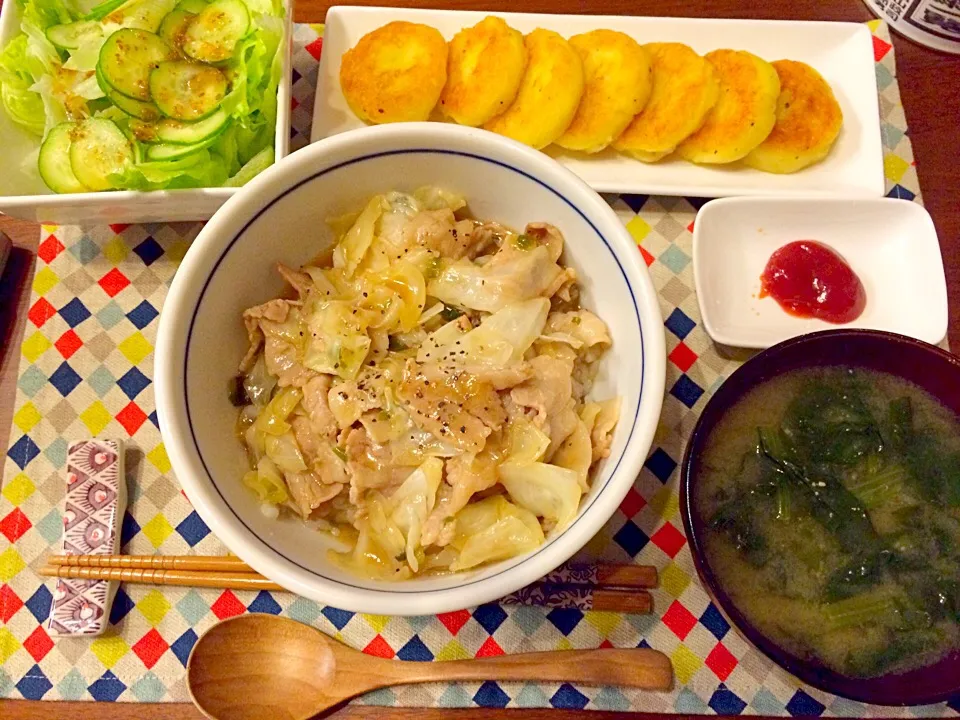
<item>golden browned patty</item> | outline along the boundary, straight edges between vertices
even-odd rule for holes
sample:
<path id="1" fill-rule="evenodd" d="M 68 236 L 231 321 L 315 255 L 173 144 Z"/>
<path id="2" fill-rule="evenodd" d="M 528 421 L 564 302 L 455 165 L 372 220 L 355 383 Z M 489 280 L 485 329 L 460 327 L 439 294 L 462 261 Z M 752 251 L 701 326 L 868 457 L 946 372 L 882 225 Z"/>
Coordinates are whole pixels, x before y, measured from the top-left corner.
<path id="1" fill-rule="evenodd" d="M 677 151 L 680 156 L 692 162 L 710 164 L 730 163 L 742 158 L 759 145 L 770 133 L 775 122 L 777 101 L 780 93 L 780 83 L 776 72 L 770 64 L 749 52 L 723 49 L 708 53 L 705 57 L 716 69 L 720 82 L 720 95 L 717 103 L 708 115 L 702 127 L 678 146 Z"/>
<path id="2" fill-rule="evenodd" d="M 387 24 L 367 34 L 342 57 L 340 72 L 341 89 L 350 107 L 362 120 L 374 123 L 427 120 L 439 97 L 446 81 L 447 63 L 447 44 L 437 30 L 426 25 L 397 21 Z"/>
<path id="3" fill-rule="evenodd" d="M 621 32 L 600 29 L 572 37 L 569 41 L 583 62 L 585 79 L 584 93 L 572 123 L 555 143 L 563 148 L 591 153 L 599 152 L 616 139 L 646 104 L 652 87 L 652 66 L 648 52 L 634 40 Z"/>
<path id="4" fill-rule="evenodd" d="M 507 136 L 538 149 L 545 147 L 562 135 L 572 121 L 583 93 L 584 81 L 583 65 L 579 55 L 568 42 L 555 32 L 538 28 L 523 38 L 528 55 L 528 64 L 515 100 L 506 111 L 484 125 L 485 129 Z"/>
<path id="5" fill-rule="evenodd" d="M 471 126 L 480 126 L 506 110 L 515 99 L 527 64 L 527 55 L 522 34 L 497 17 L 489 16 L 473 27 L 463 29 L 450 40 L 447 67 L 447 81 L 440 98 L 440 111 L 458 123 Z"/>
<path id="6" fill-rule="evenodd" d="M 772 63 L 780 79 L 781 89 L 777 105 L 776 122 L 770 135 L 756 148 L 744 158 L 744 164 L 771 173 L 792 173 L 820 161 L 828 155 L 840 132 L 843 120 L 842 111 L 829 85 L 815 69 L 804 63 L 788 60 L 780 60 Z"/>
<path id="7" fill-rule="evenodd" d="M 613 143 L 613 147 L 645 162 L 654 162 L 671 153 L 681 141 L 700 128 L 707 114 L 717 101 L 719 85 L 712 65 L 686 45 L 679 43 L 653 43 L 644 46 L 652 58 L 652 88 L 650 97 L 644 109 L 631 122 Z"/>

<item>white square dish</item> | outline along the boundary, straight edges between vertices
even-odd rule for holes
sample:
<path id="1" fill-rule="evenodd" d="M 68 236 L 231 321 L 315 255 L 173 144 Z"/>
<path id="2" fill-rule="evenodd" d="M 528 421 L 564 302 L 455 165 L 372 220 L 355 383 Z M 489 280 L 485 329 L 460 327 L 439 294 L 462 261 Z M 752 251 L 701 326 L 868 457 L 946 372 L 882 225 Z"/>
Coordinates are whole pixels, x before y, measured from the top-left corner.
<path id="1" fill-rule="evenodd" d="M 593 156 L 564 151 L 553 145 L 546 151 L 598 191 L 710 197 L 749 195 L 883 196 L 884 185 L 878 99 L 871 34 L 867 26 L 857 23 L 661 18 L 647 17 L 496 13 L 514 28 L 525 33 L 539 27 L 551 29 L 566 37 L 600 28 L 616 28 L 642 43 L 670 41 L 684 42 L 700 53 L 724 47 L 748 50 L 768 60 L 787 58 L 805 62 L 816 68 L 832 86 L 844 114 L 844 127 L 828 159 L 792 175 L 775 175 L 740 166 L 718 167 L 697 166 L 672 157 L 649 166 L 608 149 Z M 449 40 L 459 29 L 473 25 L 490 13 L 478 11 L 452 11 L 363 7 L 333 7 L 327 15 L 312 128 L 312 141 L 366 125 L 350 111 L 339 85 L 340 57 L 367 33 L 393 20 L 404 20 L 434 26 Z"/>
<path id="2" fill-rule="evenodd" d="M 123 191 L 58 194 L 51 192 L 39 177 L 36 161 L 40 140 L 16 125 L 0 107 L 0 155 L 4 172 L 0 173 L 0 212 L 19 218 L 40 222 L 61 223 L 125 223 L 189 221 L 207 220 L 238 188 L 200 188 L 143 192 L 137 191 Z M 283 53 L 283 73 L 278 90 L 275 142 L 275 157 L 277 161 L 289 152 L 292 15 L 292 2 L 285 0 L 284 36 L 279 51 Z M 20 31 L 20 4 L 9 0 L 0 7 L 0 49 L 4 48 Z"/>
<path id="3" fill-rule="evenodd" d="M 697 216 L 694 229 L 693 256 L 696 292 L 706 331 L 715 342 L 738 347 L 763 348 L 805 333 L 841 327 L 886 330 L 938 345 L 946 335 L 948 323 L 946 282 L 937 234 L 930 216 L 922 206 L 910 201 L 889 199 L 844 199 L 732 198 L 707 202 Z M 867 298 L 865 310 L 856 320 L 843 326 L 787 314 L 773 298 L 759 298 L 762 273 L 773 251 L 795 240 L 817 240 L 841 254 L 863 283 Z"/>

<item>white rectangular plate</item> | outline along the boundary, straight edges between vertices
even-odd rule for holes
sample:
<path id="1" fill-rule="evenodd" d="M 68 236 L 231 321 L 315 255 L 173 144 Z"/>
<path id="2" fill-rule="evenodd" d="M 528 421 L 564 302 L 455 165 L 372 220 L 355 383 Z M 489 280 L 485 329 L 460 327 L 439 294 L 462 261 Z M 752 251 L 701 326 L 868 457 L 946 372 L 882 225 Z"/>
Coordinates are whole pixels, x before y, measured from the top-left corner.
<path id="1" fill-rule="evenodd" d="M 742 347 L 763 348 L 808 332 L 846 327 L 892 331 L 937 345 L 946 336 L 948 317 L 946 284 L 937 233 L 928 212 L 917 203 L 891 199 L 816 199 L 738 198 L 713 201 L 703 206 L 696 219 L 693 242 L 693 257 L 696 293 L 707 333 L 718 343 Z M 843 326 L 787 314 L 772 297 L 760 299 L 761 275 L 773 251 L 795 240 L 815 240 L 827 245 L 843 256 L 863 284 L 867 302 L 861 317 Z"/>
<path id="2" fill-rule="evenodd" d="M 883 165 L 877 90 L 871 34 L 865 25 L 854 23 L 663 18 L 643 17 L 496 13 L 524 34 L 542 26 L 566 37 L 600 28 L 620 29 L 641 43 L 670 41 L 683 42 L 702 54 L 721 47 L 747 50 L 770 61 L 786 58 L 805 62 L 816 68 L 831 85 L 844 113 L 843 131 L 827 160 L 792 175 L 774 175 L 739 166 L 721 167 L 696 166 L 675 158 L 648 165 L 609 150 L 592 156 L 567 152 L 553 146 L 546 151 L 577 174 L 597 191 L 710 197 L 753 195 L 883 196 L 884 188 Z M 365 34 L 393 20 L 405 20 L 435 26 L 448 40 L 463 27 L 471 26 L 490 13 L 474 11 L 452 11 L 385 8 L 335 7 L 328 11 L 318 78 L 311 141 L 365 126 L 350 110 L 339 88 L 340 57 Z"/>

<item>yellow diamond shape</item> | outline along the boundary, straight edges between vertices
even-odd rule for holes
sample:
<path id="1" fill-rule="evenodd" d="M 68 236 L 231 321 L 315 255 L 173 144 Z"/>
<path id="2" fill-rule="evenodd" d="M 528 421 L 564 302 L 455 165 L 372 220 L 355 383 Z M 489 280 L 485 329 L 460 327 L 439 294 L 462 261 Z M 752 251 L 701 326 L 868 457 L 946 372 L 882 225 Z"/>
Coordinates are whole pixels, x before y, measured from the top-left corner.
<path id="1" fill-rule="evenodd" d="M 103 255 L 115 265 L 124 261 L 129 253 L 129 248 L 127 244 L 121 236 L 116 236 L 107 242 L 103 248 Z"/>
<path id="2" fill-rule="evenodd" d="M 648 223 L 642 219 L 638 214 L 626 224 L 626 228 L 639 246 L 642 241 L 649 233 L 651 229 Z"/>
<path id="3" fill-rule="evenodd" d="M 37 271 L 34 278 L 33 287 L 34 292 L 39 295 L 44 295 L 59 283 L 59 277 L 48 267 L 44 267 Z"/>
<path id="4" fill-rule="evenodd" d="M 0 627 L 0 667 L 19 649 L 20 644 L 11 632 L 5 627 Z"/>
<path id="5" fill-rule="evenodd" d="M 0 582 L 7 583 L 24 569 L 26 565 L 19 553 L 15 550 L 13 546 L 9 546 L 4 552 L 0 553 Z"/>
<path id="6" fill-rule="evenodd" d="M 119 635 L 108 635 L 99 637 L 91 642 L 90 649 L 108 670 L 113 666 L 129 651 L 129 647 L 125 641 Z"/>
<path id="7" fill-rule="evenodd" d="M 668 486 L 662 486 L 649 500 L 649 507 L 653 514 L 660 517 L 669 518 L 667 514 L 667 510 L 671 503 L 671 497 L 674 493 L 672 489 Z"/>
<path id="8" fill-rule="evenodd" d="M 175 241 L 170 244 L 164 258 L 178 265 L 182 260 L 189 248 L 189 243 L 182 241 Z"/>
<path id="9" fill-rule="evenodd" d="M 118 348 L 131 364 L 138 365 L 153 349 L 151 345 L 141 333 L 137 331 L 118 344 Z"/>
<path id="10" fill-rule="evenodd" d="M 146 454 L 147 459 L 162 473 L 168 473 L 171 469 L 171 465 L 162 442 L 152 450 Z"/>
<path id="11" fill-rule="evenodd" d="M 872 34 L 876 34 L 882 21 L 880 18 L 874 20 L 868 21 L 866 24 L 869 28 Z"/>
<path id="12" fill-rule="evenodd" d="M 174 529 L 162 514 L 158 514 L 141 528 L 143 533 L 155 547 L 157 548 L 173 533 Z"/>
<path id="13" fill-rule="evenodd" d="M 42 419 L 42 415 L 29 400 L 26 404 L 21 407 L 13 417 L 13 421 L 22 432 L 27 433 Z"/>
<path id="14" fill-rule="evenodd" d="M 112 418 L 111 414 L 106 409 L 98 399 L 79 415 L 80 419 L 86 426 L 92 435 L 99 435 L 109 423 Z"/>
<path id="15" fill-rule="evenodd" d="M 364 614 L 363 617 L 368 624 L 378 633 L 381 633 L 389 621 L 389 616 Z"/>
<path id="16" fill-rule="evenodd" d="M 33 364 L 37 359 L 52 346 L 49 340 L 37 330 L 22 343 L 22 355 Z"/>
<path id="17" fill-rule="evenodd" d="M 20 473 L 9 481 L 3 484 L 2 493 L 12 505 L 17 506 L 21 504 L 35 492 L 35 486 L 27 475 Z"/>
<path id="18" fill-rule="evenodd" d="M 41 224 L 41 228 L 43 232 L 44 232 L 48 235 L 55 234 L 59 227 L 58 225 L 50 224 Z"/>
<path id="19" fill-rule="evenodd" d="M 585 613 L 584 618 L 588 624 L 594 627 L 603 638 L 607 638 L 614 629 L 620 624 L 622 616 L 619 613 L 595 611 L 597 612 L 589 612 Z"/>
<path id="20" fill-rule="evenodd" d="M 900 157 L 892 153 L 887 153 L 884 158 L 884 167 L 885 177 L 896 183 L 900 182 L 903 176 L 909 168 L 910 164 Z"/>
<path id="21" fill-rule="evenodd" d="M 136 607 L 152 626 L 156 626 L 160 623 L 172 606 L 169 602 L 160 592 L 153 590 L 148 593 L 141 601 L 137 603 Z"/>
<path id="22" fill-rule="evenodd" d="M 312 23 L 311 22 L 310 27 L 321 37 L 323 36 L 324 32 L 325 25 L 321 23 L 320 24 Z"/>
<path id="23" fill-rule="evenodd" d="M 686 685 L 697 671 L 701 668 L 702 662 L 699 657 L 683 644 L 680 644 L 672 654 L 671 658 L 675 674 L 681 685 Z"/>
<path id="24" fill-rule="evenodd" d="M 562 637 L 558 642 L 555 649 L 558 650 L 570 650 L 574 647 L 567 637 Z"/>
<path id="25" fill-rule="evenodd" d="M 438 661 L 442 661 L 464 659 L 468 659 L 472 657 L 457 640 L 451 640 L 445 647 L 438 652 L 435 659 Z"/>
<path id="26" fill-rule="evenodd" d="M 674 597 L 679 597 L 690 584 L 690 577 L 674 563 L 670 563 L 660 574 L 660 583 L 661 587 Z"/>

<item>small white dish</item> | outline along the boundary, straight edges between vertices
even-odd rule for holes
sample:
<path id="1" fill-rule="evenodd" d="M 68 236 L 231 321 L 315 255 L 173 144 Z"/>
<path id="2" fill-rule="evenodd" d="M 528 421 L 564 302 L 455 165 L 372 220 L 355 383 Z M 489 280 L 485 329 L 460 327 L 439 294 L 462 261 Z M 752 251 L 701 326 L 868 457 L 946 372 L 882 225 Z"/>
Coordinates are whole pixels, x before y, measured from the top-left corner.
<path id="1" fill-rule="evenodd" d="M 882 197 L 884 190 L 883 166 L 876 75 L 871 32 L 863 23 L 572 15 L 497 12 L 497 16 L 525 34 L 539 27 L 553 30 L 566 37 L 602 28 L 616 28 L 640 42 L 683 42 L 702 54 L 720 48 L 744 49 L 770 61 L 787 58 L 811 64 L 831 84 L 844 116 L 844 126 L 834 148 L 824 161 L 791 175 L 776 175 L 737 165 L 711 167 L 694 165 L 674 157 L 648 165 L 608 149 L 595 155 L 567 152 L 553 145 L 545 151 L 599 192 L 633 193 L 711 197 L 746 195 L 793 196 L 797 195 Z M 311 141 L 366 126 L 348 107 L 340 87 L 339 74 L 342 55 L 367 33 L 392 21 L 406 21 L 435 26 L 448 41 L 462 28 L 472 26 L 491 13 L 478 11 L 361 7 L 334 7 L 327 12 L 323 50 L 318 73 Z"/>
<path id="2" fill-rule="evenodd" d="M 103 224 L 189 221 L 208 220 L 224 202 L 237 193 L 238 188 L 224 187 L 151 191 L 122 191 L 57 194 L 48 189 L 39 176 L 36 165 L 41 139 L 18 127 L 0 107 L 0 149 L 4 171 L 0 173 L 0 212 L 15 217 L 42 223 L 72 224 L 83 223 Z M 275 143 L 275 159 L 279 160 L 289 153 L 291 79 L 292 1 L 285 0 L 284 38 L 278 51 L 283 53 L 283 72 L 278 89 Z M 18 1 L 3 2 L 0 11 L 0 51 L 20 33 L 22 9 Z"/>
<path id="3" fill-rule="evenodd" d="M 938 237 L 930 215 L 921 205 L 901 199 L 727 198 L 706 203 L 696 218 L 693 242 L 693 258 L 696 292 L 706 331 L 715 342 L 738 347 L 765 348 L 792 337 L 821 330 L 843 327 L 891 331 L 937 345 L 944 339 L 948 327 L 947 290 Z M 791 316 L 772 297 L 760 298 L 760 277 L 773 251 L 795 240 L 817 240 L 841 254 L 865 286 L 866 308 L 856 321 L 842 325 Z"/>

